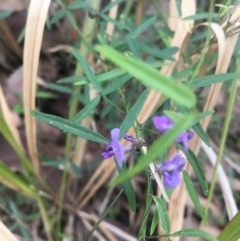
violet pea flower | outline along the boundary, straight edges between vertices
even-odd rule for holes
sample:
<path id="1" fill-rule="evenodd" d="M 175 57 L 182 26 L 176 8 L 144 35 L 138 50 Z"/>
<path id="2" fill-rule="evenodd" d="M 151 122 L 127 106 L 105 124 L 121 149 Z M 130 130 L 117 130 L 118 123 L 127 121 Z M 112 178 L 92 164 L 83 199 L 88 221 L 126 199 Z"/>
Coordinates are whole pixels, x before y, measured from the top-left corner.
<path id="1" fill-rule="evenodd" d="M 157 116 L 152 118 L 153 123 L 156 129 L 161 133 L 166 133 L 166 132 L 174 127 L 174 122 L 168 117 L 164 115 L 160 116 Z M 179 135 L 175 141 L 179 144 L 183 146 L 185 151 L 189 150 L 188 149 L 188 141 L 192 139 L 193 135 L 193 132 L 189 131 L 185 131 Z"/>
<path id="2" fill-rule="evenodd" d="M 185 159 L 180 155 L 178 154 L 173 157 L 173 158 L 166 161 L 157 166 L 158 171 L 162 173 L 163 179 L 163 184 L 165 188 L 170 188 L 172 189 L 176 187 L 181 183 L 181 179 L 180 174 L 183 169 L 185 164 Z"/>
<path id="3" fill-rule="evenodd" d="M 192 139 L 193 135 L 193 132 L 189 131 L 187 131 L 183 132 L 176 140 L 176 144 L 177 143 L 183 146 L 184 150 L 187 151 L 188 149 L 188 141 Z"/>
<path id="4" fill-rule="evenodd" d="M 102 157 L 105 159 L 107 159 L 113 156 L 114 156 L 120 168 L 122 166 L 124 159 L 124 149 L 120 142 L 119 141 L 119 136 L 120 130 L 119 128 L 115 128 L 111 130 L 111 141 L 105 145 L 105 151 L 101 153 Z"/>
<path id="5" fill-rule="evenodd" d="M 159 132 L 164 133 L 170 129 L 172 129 L 174 125 L 174 122 L 167 116 L 163 115 L 161 116 L 157 116 L 152 118 L 153 123 L 155 127 Z"/>

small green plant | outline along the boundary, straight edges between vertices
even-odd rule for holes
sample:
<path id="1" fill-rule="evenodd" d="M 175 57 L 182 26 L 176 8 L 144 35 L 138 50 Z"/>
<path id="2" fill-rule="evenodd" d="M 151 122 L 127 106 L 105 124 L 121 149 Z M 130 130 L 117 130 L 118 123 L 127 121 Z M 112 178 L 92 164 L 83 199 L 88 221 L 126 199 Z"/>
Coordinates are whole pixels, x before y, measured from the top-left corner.
<path id="1" fill-rule="evenodd" d="M 51 1 L 47 0 L 42 3 L 30 3 L 25 31 L 24 49 L 23 104 L 15 105 L 15 111 L 24 115 L 24 126 L 26 134 L 27 149 L 23 146 L 17 129 L 11 120 L 11 115 L 3 93 L 1 93 L 0 132 L 16 154 L 21 168 L 19 173 L 14 172 L 0 156 L 0 181 L 4 186 L 3 194 L 11 188 L 17 198 L 0 206 L 13 219 L 6 223 L 9 229 L 20 234 L 24 240 L 31 240 L 36 237 L 51 241 L 66 240 L 113 240 L 157 240 L 161 238 L 168 240 L 178 240 L 182 237 L 188 237 L 204 240 L 234 241 L 240 238 L 239 219 L 235 201 L 229 202 L 233 195 L 231 188 L 224 192 L 224 209 L 228 211 L 229 221 L 225 220 L 225 229 L 217 236 L 201 230 L 202 225 L 210 226 L 210 206 L 215 193 L 217 175 L 226 175 L 218 171 L 223 155 L 236 95 L 237 81 L 239 77 L 239 49 L 237 25 L 240 17 L 239 8 L 232 7 L 233 1 L 226 1 L 220 5 L 215 5 L 213 0 L 195 8 L 195 1 L 172 1 L 168 8 L 177 15 L 175 20 L 162 11 L 158 1 L 110 1 L 101 7 L 101 1 L 55 1 L 56 7 L 54 14 L 47 14 Z M 37 69 L 40 57 L 40 49 L 45 23 L 48 31 L 67 23 L 73 37 L 68 44 L 57 46 L 47 51 L 65 53 L 67 63 L 74 63 L 69 75 L 59 79 L 54 83 L 46 83 L 45 90 L 36 92 Z M 210 182 L 206 174 L 205 167 L 200 147 L 208 154 L 211 146 L 211 136 L 207 131 L 211 118 L 219 113 L 213 112 L 223 84 L 229 87 L 229 101 L 223 126 L 220 130 L 220 138 L 217 158 L 209 157 L 214 163 L 213 173 Z M 48 157 L 45 153 L 39 153 L 37 135 L 37 120 L 59 129 L 64 136 L 64 146 L 57 158 Z M 59 116 L 53 113 L 45 113 L 35 102 L 36 97 L 44 98 L 48 101 L 57 100 L 63 94 L 68 103 L 61 103 L 67 110 L 67 116 Z M 195 213 L 199 218 L 199 227 L 193 226 L 182 227 L 184 209 L 187 195 L 191 200 Z M 51 172 L 59 172 L 52 188 L 46 177 L 43 167 L 48 167 Z M 36 223 L 35 234 L 31 233 L 30 222 Z M 149 15 L 144 10 L 144 6 L 155 9 Z M 7 235 L 0 226 L 0 236 L 6 239 Z M 30 210 L 22 211 L 21 206 L 25 202 Z M 10 13 L 5 11 L 0 16 L 4 20 Z M 208 94 L 203 96 L 202 92 L 207 90 Z M 76 227 L 81 227 L 80 232 L 76 231 Z M 206 198 L 206 205 L 201 201 Z M 108 222 L 116 223 L 115 227 Z"/>

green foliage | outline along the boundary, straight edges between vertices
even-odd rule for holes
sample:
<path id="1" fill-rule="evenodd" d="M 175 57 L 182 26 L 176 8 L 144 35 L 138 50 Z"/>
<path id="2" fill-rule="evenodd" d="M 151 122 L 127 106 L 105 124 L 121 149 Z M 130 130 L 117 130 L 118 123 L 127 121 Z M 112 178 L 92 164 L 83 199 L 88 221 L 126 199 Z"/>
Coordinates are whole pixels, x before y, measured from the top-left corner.
<path id="1" fill-rule="evenodd" d="M 142 171 L 152 162 L 159 156 L 165 152 L 166 150 L 173 142 L 182 131 L 188 128 L 193 120 L 194 119 L 194 115 L 190 113 L 184 117 L 177 123 L 176 123 L 175 127 L 161 137 L 150 146 L 146 155 L 142 155 L 135 166 L 134 167 L 118 177 L 112 182 L 112 185 L 115 185 L 124 181 L 132 177 L 138 173 Z"/>
<path id="2" fill-rule="evenodd" d="M 172 234 L 171 236 L 176 237 L 195 237 L 202 238 L 209 241 L 218 241 L 218 239 L 212 235 L 206 232 L 200 230 L 194 229 L 185 229 L 178 231 Z"/>
<path id="3" fill-rule="evenodd" d="M 170 222 L 167 209 L 166 206 L 166 201 L 162 198 L 164 197 L 153 197 L 153 199 L 156 205 L 156 209 L 158 213 L 160 222 L 161 222 L 161 225 L 165 233 L 169 233 L 170 231 Z"/>
<path id="4" fill-rule="evenodd" d="M 200 203 L 198 195 L 192 182 L 191 179 L 186 171 L 183 171 L 183 175 L 187 190 L 196 210 L 201 217 L 204 222 L 206 222 L 206 216 L 204 210 L 204 209 Z"/>
<path id="5" fill-rule="evenodd" d="M 196 88 L 205 87 L 214 84 L 229 81 L 240 77 L 240 74 L 238 73 L 224 73 L 222 74 L 216 74 L 208 76 L 201 77 L 196 79 L 192 82 L 188 84 L 191 88 Z"/>
<path id="6" fill-rule="evenodd" d="M 144 84 L 162 93 L 173 100 L 177 103 L 185 106 L 191 108 L 195 106 L 196 102 L 196 98 L 193 93 L 189 89 L 182 85 L 178 83 L 173 78 L 167 77 L 161 74 L 156 70 L 152 68 L 148 65 L 138 60 L 131 57 L 128 57 L 107 46 L 96 46 L 96 50 L 120 67 L 139 80 Z"/>
<path id="7" fill-rule="evenodd" d="M 235 241 L 239 239 L 240 237 L 240 225 L 239 227 L 240 219 L 240 212 L 238 212 L 233 218 L 226 226 L 220 234 L 218 238 L 218 241 L 224 241 L 226 240 L 231 241 Z"/>
<path id="8" fill-rule="evenodd" d="M 128 202 L 130 207 L 133 212 L 136 212 L 136 207 L 137 209 L 136 202 L 136 196 L 135 191 L 131 182 L 131 180 L 127 180 L 122 183 L 122 184 L 124 191 L 127 197 Z M 126 164 L 124 162 L 122 166 L 123 167 L 119 167 L 116 161 L 115 160 L 117 168 L 120 175 L 125 173 L 127 170 Z"/>
<path id="9" fill-rule="evenodd" d="M 6 11 L 1 11 L 0 14 L 0 20 L 3 19 L 4 19 L 8 17 L 12 14 L 12 11 L 8 10 L 4 10 Z"/>
<path id="10" fill-rule="evenodd" d="M 141 110 L 144 103 L 149 93 L 149 91 L 147 88 L 140 96 L 130 110 L 127 114 L 125 118 L 120 126 L 120 132 L 119 139 L 122 139 L 123 137 L 131 127 L 132 126 L 134 126 L 134 124 L 138 115 Z"/>
<path id="11" fill-rule="evenodd" d="M 76 123 L 60 117 L 48 114 L 46 114 L 36 111 L 32 111 L 32 115 L 41 121 L 47 123 L 56 127 L 64 131 L 78 136 L 82 138 L 87 140 L 96 142 L 104 144 L 105 144 L 110 141 L 109 140 L 98 133 L 84 127 Z"/>
<path id="12" fill-rule="evenodd" d="M 204 174 L 203 166 L 202 165 L 195 155 L 191 150 L 188 150 L 188 152 L 186 154 L 188 160 L 192 167 L 194 171 L 196 176 L 197 176 L 200 186 L 203 192 L 207 197 L 208 193 L 208 184 L 206 178 Z"/>

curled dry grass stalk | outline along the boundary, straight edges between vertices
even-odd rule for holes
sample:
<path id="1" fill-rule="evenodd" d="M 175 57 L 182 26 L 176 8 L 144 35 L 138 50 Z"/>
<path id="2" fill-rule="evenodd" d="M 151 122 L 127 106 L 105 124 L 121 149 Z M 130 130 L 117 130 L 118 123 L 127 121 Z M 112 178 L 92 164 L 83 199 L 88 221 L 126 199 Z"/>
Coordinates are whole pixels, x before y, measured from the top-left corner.
<path id="1" fill-rule="evenodd" d="M 236 45 L 239 34 L 234 35 L 229 37 L 225 39 L 224 35 L 222 33 L 223 31 L 220 25 L 212 24 L 210 25 L 217 39 L 218 43 L 218 57 L 216 69 L 214 74 L 222 73 L 226 73 L 231 60 L 234 49 Z M 183 183 L 175 192 L 173 197 L 176 203 L 178 203 L 177 208 L 177 212 L 174 208 L 174 204 L 170 210 L 170 214 L 172 231 L 178 230 L 182 227 L 183 217 L 183 212 L 185 204 L 186 196 L 186 191 Z M 204 108 L 205 111 L 214 109 L 219 95 L 222 84 L 221 83 L 215 84 L 211 86 Z M 200 138 L 195 137 L 191 144 L 191 148 L 196 154 L 199 152 L 200 144 Z M 240 17 L 240 8 L 236 8 L 232 16 L 232 21 Z M 202 127 L 206 130 L 208 126 L 210 121 L 210 117 L 206 117 L 202 122 Z M 191 169 L 190 165 L 187 165 L 187 169 L 190 173 Z M 174 241 L 180 240 L 177 236 Z M 181 215 L 178 214 L 181 213 Z"/>
<path id="2" fill-rule="evenodd" d="M 37 76 L 39 61 L 40 49 L 42 42 L 43 32 L 48 11 L 51 0 L 47 0 L 45 1 L 31 1 L 30 4 L 27 17 L 25 37 L 24 47 L 23 66 L 23 98 L 25 122 L 25 126 L 28 149 L 33 166 L 36 174 L 39 175 L 40 169 L 38 158 L 36 131 L 36 119 L 32 117 L 30 112 L 35 109 L 36 86 L 37 84 Z"/>

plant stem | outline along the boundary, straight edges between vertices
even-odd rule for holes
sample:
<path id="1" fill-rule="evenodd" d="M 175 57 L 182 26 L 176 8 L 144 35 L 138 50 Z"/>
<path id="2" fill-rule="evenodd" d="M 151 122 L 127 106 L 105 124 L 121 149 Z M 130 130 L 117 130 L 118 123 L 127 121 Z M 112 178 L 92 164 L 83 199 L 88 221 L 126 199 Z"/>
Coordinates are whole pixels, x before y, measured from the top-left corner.
<path id="1" fill-rule="evenodd" d="M 79 51 L 83 58 L 87 58 L 89 51 L 89 46 L 91 46 L 92 40 L 95 35 L 96 19 L 90 18 L 86 12 L 82 33 L 83 39 L 80 46 Z M 57 214 L 57 223 L 58 221 L 57 229 L 60 230 L 61 220 L 63 207 L 64 197 L 68 183 L 68 166 L 70 166 L 66 164 L 64 170 L 61 182 L 60 189 L 59 202 L 59 206 Z M 75 96 L 80 92 L 81 88 L 80 86 L 73 86 L 73 92 L 70 101 L 69 119 L 70 121 L 75 114 L 76 114 L 78 107 L 78 100 Z M 65 148 L 65 156 L 66 158 L 70 158 L 69 154 L 71 150 L 73 138 L 72 134 L 68 133 Z M 93 9 L 97 11 L 99 10 L 101 2 L 101 0 L 89 0 Z M 82 68 L 78 63 L 75 71 L 74 76 L 79 76 L 83 74 Z M 75 150 L 82 147 L 76 146 Z"/>
<path id="2" fill-rule="evenodd" d="M 231 114 L 233 109 L 237 91 L 237 85 L 238 79 L 234 80 L 231 86 L 229 100 L 227 108 L 226 118 L 224 122 L 223 130 L 220 142 L 220 146 L 218 154 L 216 163 L 214 167 L 214 170 L 211 182 L 210 189 L 206 205 L 205 206 L 205 210 L 207 216 L 211 201 L 213 197 L 215 186 L 217 178 L 218 170 L 219 165 L 220 165 L 224 150 L 226 142 L 228 132 L 231 119 Z M 239 72 L 240 70 L 240 59 L 238 59 L 237 62 L 237 67 L 236 72 Z"/>
<path id="3" fill-rule="evenodd" d="M 87 13 L 84 20 L 84 23 L 82 33 L 84 40 L 81 45 L 79 49 L 79 53 L 81 54 L 83 58 L 87 58 L 89 51 L 89 47 L 95 34 L 94 30 L 95 30 L 96 23 L 96 19 L 91 19 L 88 15 Z M 69 119 L 70 119 L 76 114 L 78 106 L 78 101 L 76 97 L 76 95 L 80 92 L 81 88 L 81 86 L 73 86 L 73 91 L 72 96 L 70 102 Z M 71 148 L 72 136 L 71 134 L 67 134 L 67 137 L 65 149 L 65 156 L 68 156 Z M 100 6 L 101 0 L 89 0 L 92 4 L 92 8 L 97 11 L 99 10 Z M 83 74 L 82 69 L 80 65 L 77 65 L 74 75 L 75 76 L 79 76 Z"/>

